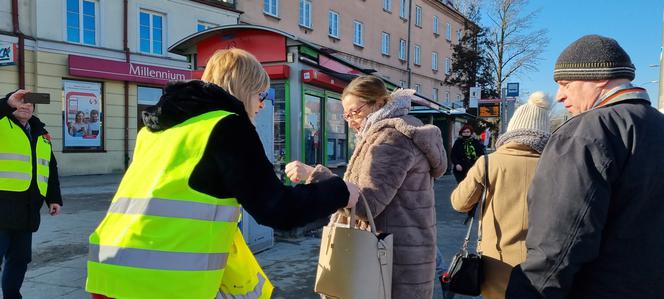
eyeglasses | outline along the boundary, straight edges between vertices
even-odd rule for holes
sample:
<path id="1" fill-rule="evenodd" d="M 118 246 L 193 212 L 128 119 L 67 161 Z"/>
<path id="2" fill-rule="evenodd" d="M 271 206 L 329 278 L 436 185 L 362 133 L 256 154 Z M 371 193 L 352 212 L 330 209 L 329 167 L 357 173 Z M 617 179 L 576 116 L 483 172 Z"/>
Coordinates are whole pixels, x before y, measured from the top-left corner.
<path id="1" fill-rule="evenodd" d="M 265 101 L 268 98 L 269 94 L 267 91 L 265 92 L 260 92 L 259 95 L 259 100 L 261 103 Z"/>
<path id="2" fill-rule="evenodd" d="M 343 114 L 343 118 L 347 121 L 351 120 L 352 118 L 356 118 L 357 116 L 361 111 L 368 103 L 366 103 L 353 110 L 346 112 Z"/>

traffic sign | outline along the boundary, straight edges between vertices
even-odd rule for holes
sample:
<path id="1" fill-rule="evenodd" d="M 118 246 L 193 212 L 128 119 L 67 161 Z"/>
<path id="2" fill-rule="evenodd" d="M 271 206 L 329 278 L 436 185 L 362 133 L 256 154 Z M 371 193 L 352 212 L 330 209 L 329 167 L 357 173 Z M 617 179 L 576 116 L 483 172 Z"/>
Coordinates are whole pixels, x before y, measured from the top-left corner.
<path id="1" fill-rule="evenodd" d="M 519 95 L 519 83 L 507 83 L 506 94 L 505 96 L 508 97 L 518 97 Z"/>

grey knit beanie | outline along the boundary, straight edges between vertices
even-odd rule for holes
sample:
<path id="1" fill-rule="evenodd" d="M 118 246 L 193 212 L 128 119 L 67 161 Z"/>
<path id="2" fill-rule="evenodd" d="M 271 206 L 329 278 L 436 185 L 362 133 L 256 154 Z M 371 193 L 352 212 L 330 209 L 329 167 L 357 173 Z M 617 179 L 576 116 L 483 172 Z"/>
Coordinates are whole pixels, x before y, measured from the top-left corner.
<path id="1" fill-rule="evenodd" d="M 507 132 L 518 130 L 533 130 L 548 133 L 550 132 L 550 119 L 549 115 L 550 101 L 544 92 L 539 91 L 533 93 L 530 95 L 527 103 L 517 108 L 508 124 Z"/>
<path id="2" fill-rule="evenodd" d="M 571 44 L 561 53 L 556 62 L 554 69 L 554 81 L 566 80 L 573 81 L 577 80 L 588 81 L 614 79 L 623 79 L 633 80 L 635 76 L 635 68 L 629 56 L 619 44 L 616 40 L 598 35 L 585 35 Z"/>

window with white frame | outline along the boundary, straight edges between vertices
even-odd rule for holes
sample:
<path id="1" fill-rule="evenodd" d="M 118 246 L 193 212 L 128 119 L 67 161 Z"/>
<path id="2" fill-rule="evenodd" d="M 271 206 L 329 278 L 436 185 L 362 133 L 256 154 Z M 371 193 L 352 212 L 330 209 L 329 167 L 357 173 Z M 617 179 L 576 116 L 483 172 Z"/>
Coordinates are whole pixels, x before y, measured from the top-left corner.
<path id="1" fill-rule="evenodd" d="M 385 32 L 382 32 L 381 37 L 381 53 L 385 55 L 389 55 L 390 53 L 390 34 Z"/>
<path id="2" fill-rule="evenodd" d="M 311 0 L 300 0 L 299 26 L 300 25 L 309 28 L 311 28 L 312 24 L 311 17 L 311 4 L 312 6 Z"/>
<path id="3" fill-rule="evenodd" d="M 355 20 L 354 23 L 354 38 L 353 43 L 358 46 L 364 46 L 363 39 L 363 23 Z"/>
<path id="4" fill-rule="evenodd" d="M 197 27 L 197 31 L 203 31 L 212 28 L 220 26 L 215 24 L 204 22 L 198 22 Z"/>
<path id="5" fill-rule="evenodd" d="M 392 8 L 392 1 L 390 0 L 383 0 L 383 9 L 386 11 L 391 12 Z"/>
<path id="6" fill-rule="evenodd" d="M 85 0 L 67 0 L 66 5 L 66 38 L 68 42 L 79 43 L 87 45 L 97 45 L 98 9 L 99 6 L 97 1 Z"/>
<path id="7" fill-rule="evenodd" d="M 399 16 L 406 19 L 407 18 L 407 14 L 408 8 L 407 9 L 408 1 L 406 0 L 400 0 L 400 9 Z"/>
<path id="8" fill-rule="evenodd" d="M 449 103 L 450 101 L 450 95 L 449 91 L 446 91 L 445 94 L 445 102 Z"/>
<path id="9" fill-rule="evenodd" d="M 162 55 L 164 43 L 164 15 L 156 12 L 141 10 L 139 14 L 139 44 L 140 52 L 154 54 Z"/>
<path id="10" fill-rule="evenodd" d="M 433 88 L 432 91 L 432 99 L 436 101 L 438 100 L 438 88 Z"/>
<path id="11" fill-rule="evenodd" d="M 457 43 L 460 43 L 462 38 L 463 33 L 461 29 L 458 29 L 457 32 Z"/>
<path id="12" fill-rule="evenodd" d="M 402 80 L 400 80 L 399 83 L 401 88 L 406 88 L 406 81 Z"/>
<path id="13" fill-rule="evenodd" d="M 450 60 L 447 56 L 447 58 L 445 58 L 445 74 L 448 75 L 449 75 L 451 70 Z"/>
<path id="14" fill-rule="evenodd" d="M 415 25 L 419 27 L 422 27 L 422 7 L 417 5 L 416 6 L 416 14 Z"/>
<path id="15" fill-rule="evenodd" d="M 264 0 L 263 11 L 265 13 L 269 15 L 276 16 L 274 17 L 278 16 L 278 11 L 279 1 L 277 0 Z"/>
<path id="16" fill-rule="evenodd" d="M 328 13 L 328 35 L 335 38 L 339 38 L 339 15 L 337 12 L 330 10 Z"/>
<path id="17" fill-rule="evenodd" d="M 438 53 L 436 52 L 432 52 L 432 69 L 433 71 L 437 71 L 438 69 Z"/>
<path id="18" fill-rule="evenodd" d="M 415 45 L 414 52 L 414 64 L 416 65 L 420 65 L 421 59 L 421 49 L 420 45 Z"/>
<path id="19" fill-rule="evenodd" d="M 407 60 L 406 59 L 406 49 L 407 45 L 406 40 L 400 39 L 399 48 L 399 59 L 403 61 Z"/>
<path id="20" fill-rule="evenodd" d="M 417 83 L 419 84 L 415 84 L 415 89 L 417 94 L 418 93 L 419 95 L 421 88 L 421 84 Z"/>
<path id="21" fill-rule="evenodd" d="M 433 19 L 433 33 L 437 35 L 439 34 L 439 20 L 438 16 L 434 16 Z"/>
<path id="22" fill-rule="evenodd" d="M 452 27 L 450 23 L 446 23 L 446 39 L 449 41 L 451 41 L 452 29 Z"/>

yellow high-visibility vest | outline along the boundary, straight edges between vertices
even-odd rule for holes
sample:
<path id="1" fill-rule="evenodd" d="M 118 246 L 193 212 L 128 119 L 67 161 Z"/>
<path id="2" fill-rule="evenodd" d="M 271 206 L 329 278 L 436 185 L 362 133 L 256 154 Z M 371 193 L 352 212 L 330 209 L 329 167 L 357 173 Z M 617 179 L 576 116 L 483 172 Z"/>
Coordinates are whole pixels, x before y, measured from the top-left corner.
<path id="1" fill-rule="evenodd" d="M 0 190 L 4 191 L 21 192 L 28 190 L 30 186 L 33 176 L 33 167 L 36 167 L 36 171 L 37 175 L 36 180 L 39 191 L 42 196 L 46 196 L 48 187 L 49 171 L 49 165 L 51 157 L 51 142 L 43 136 L 36 137 L 36 160 L 33 161 L 32 151 L 30 141 L 24 130 L 21 126 L 14 123 L 7 117 L 3 117 L 0 121 L 0 140 L 2 140 L 2 145 L 0 145 Z"/>
<path id="2" fill-rule="evenodd" d="M 238 246 L 235 242 L 242 208 L 235 198 L 218 198 L 193 190 L 188 183 L 195 166 L 200 162 L 214 126 L 231 112 L 215 111 L 194 117 L 165 131 L 151 132 L 144 128 L 138 134 L 133 161 L 123 178 L 106 216 L 89 238 L 90 246 L 86 291 L 114 298 L 191 298 L 211 299 L 218 295 L 228 262 L 250 265 L 255 260 L 252 254 L 238 258 L 230 249 Z M 257 262 L 250 275 L 264 275 Z M 235 292 L 236 298 L 248 294 Z M 270 298 L 258 296 L 245 298 Z"/>

